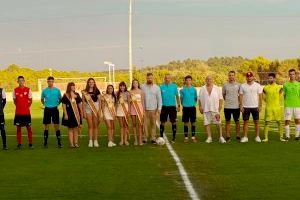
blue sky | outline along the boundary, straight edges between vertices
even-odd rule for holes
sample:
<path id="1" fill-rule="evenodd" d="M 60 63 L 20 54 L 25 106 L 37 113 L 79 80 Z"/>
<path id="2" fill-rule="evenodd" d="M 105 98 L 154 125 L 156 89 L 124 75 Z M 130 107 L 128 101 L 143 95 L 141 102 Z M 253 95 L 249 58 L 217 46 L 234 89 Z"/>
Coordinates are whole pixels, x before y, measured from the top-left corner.
<path id="1" fill-rule="evenodd" d="M 140 66 L 163 64 L 171 60 L 190 58 L 205 59 L 212 56 L 240 56 L 251 57 L 262 55 L 272 58 L 300 57 L 300 1 L 292 0 L 159 0 L 134 0 L 134 25 L 133 38 L 134 64 Z M 128 21 L 127 17 L 128 1 L 124 0 L 29 0 L 0 0 L 0 69 L 12 63 L 16 63 L 35 68 L 44 68 L 49 67 L 68 70 L 72 69 L 89 71 L 104 70 L 103 61 L 108 60 L 114 62 L 118 68 L 128 68 L 128 56 L 127 43 L 128 31 L 127 27 Z"/>

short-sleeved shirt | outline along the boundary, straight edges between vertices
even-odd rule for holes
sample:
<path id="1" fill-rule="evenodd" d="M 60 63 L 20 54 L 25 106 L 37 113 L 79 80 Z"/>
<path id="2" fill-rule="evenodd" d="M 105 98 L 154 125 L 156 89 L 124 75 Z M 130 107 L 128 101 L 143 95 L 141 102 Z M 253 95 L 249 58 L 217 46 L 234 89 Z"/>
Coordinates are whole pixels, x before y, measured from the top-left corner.
<path id="1" fill-rule="evenodd" d="M 192 86 L 190 87 L 184 86 L 180 91 L 180 97 L 182 102 L 182 106 L 185 107 L 192 107 L 196 106 L 197 100 L 197 92 L 196 88 Z"/>
<path id="2" fill-rule="evenodd" d="M 18 115 L 22 115 L 22 116 L 26 115 L 30 115 L 30 99 L 32 99 L 32 93 L 30 89 L 31 88 L 25 87 L 18 87 L 14 89 L 13 94 L 13 98 L 15 101 L 16 106 L 16 110 L 15 114 Z"/>
<path id="3" fill-rule="evenodd" d="M 161 85 L 160 88 L 162 96 L 162 105 L 165 106 L 176 106 L 176 97 L 178 94 L 178 90 L 177 85 L 173 83 L 167 84 L 166 85 L 165 83 Z"/>
<path id="4" fill-rule="evenodd" d="M 242 84 L 240 88 L 240 94 L 244 95 L 243 96 L 243 107 L 248 108 L 258 108 L 259 99 L 259 95 L 262 94 L 262 88 L 260 84 L 255 82 L 252 82 L 254 83 L 250 85 L 246 83 Z"/>
<path id="5" fill-rule="evenodd" d="M 238 109 L 239 107 L 239 96 L 240 84 L 236 82 L 231 83 L 229 82 L 223 86 L 223 88 L 224 104 L 224 108 L 229 109 Z"/>
<path id="6" fill-rule="evenodd" d="M 283 86 L 283 90 L 285 98 L 284 101 L 284 106 L 287 107 L 291 108 L 300 107 L 300 83 L 298 82 L 286 82 Z"/>
<path id="7" fill-rule="evenodd" d="M 208 93 L 206 85 L 205 85 L 200 89 L 199 93 L 199 97 L 198 97 L 201 103 L 201 106 L 203 110 L 203 112 L 214 112 L 218 113 L 219 111 L 220 104 L 219 104 L 221 99 L 223 99 L 221 90 L 219 87 L 215 86 L 214 85 L 210 94 Z"/>
<path id="8" fill-rule="evenodd" d="M 61 96 L 61 91 L 57 88 L 55 87 L 51 88 L 47 87 L 42 91 L 41 98 L 42 100 L 43 98 L 45 107 L 49 108 L 53 108 L 58 106 L 60 104 Z"/>
<path id="9" fill-rule="evenodd" d="M 275 83 L 270 85 L 270 84 L 265 86 L 263 90 L 263 91 L 265 95 L 266 109 L 271 108 L 280 108 L 280 91 L 282 90 L 282 86 L 279 85 Z"/>

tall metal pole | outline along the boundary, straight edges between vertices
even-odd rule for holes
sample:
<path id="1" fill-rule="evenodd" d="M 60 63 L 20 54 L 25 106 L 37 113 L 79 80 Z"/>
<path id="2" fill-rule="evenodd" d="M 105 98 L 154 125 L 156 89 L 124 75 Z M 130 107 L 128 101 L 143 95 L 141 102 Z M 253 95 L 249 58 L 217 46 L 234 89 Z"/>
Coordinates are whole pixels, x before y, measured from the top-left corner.
<path id="1" fill-rule="evenodd" d="M 113 68 L 112 73 L 113 85 L 115 88 L 115 65 L 112 65 Z"/>
<path id="2" fill-rule="evenodd" d="M 112 81 L 111 78 L 111 64 L 107 65 L 109 66 L 109 83 L 110 85 Z"/>
<path id="3" fill-rule="evenodd" d="M 133 78 L 133 72 L 132 55 L 132 0 L 129 0 L 129 75 L 130 85 L 131 85 Z"/>

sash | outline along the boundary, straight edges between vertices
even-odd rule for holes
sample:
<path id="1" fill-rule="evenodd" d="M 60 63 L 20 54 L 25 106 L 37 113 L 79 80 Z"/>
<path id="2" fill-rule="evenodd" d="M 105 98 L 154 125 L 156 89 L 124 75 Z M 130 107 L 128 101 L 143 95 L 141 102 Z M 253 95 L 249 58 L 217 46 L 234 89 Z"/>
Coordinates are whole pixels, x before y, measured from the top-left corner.
<path id="1" fill-rule="evenodd" d="M 129 116 L 129 112 L 126 107 L 124 98 L 122 94 L 120 96 L 119 102 L 123 111 L 125 115 L 125 120 L 127 127 L 129 125 L 129 121 L 128 116 Z"/>
<path id="2" fill-rule="evenodd" d="M 92 111 L 95 117 L 98 118 L 97 111 L 97 109 L 94 103 L 94 102 L 91 97 L 86 91 L 82 90 L 82 94 L 85 98 L 88 105 Z"/>
<path id="3" fill-rule="evenodd" d="M 130 95 L 131 102 L 137 114 L 139 122 L 141 123 L 139 124 L 143 124 L 142 121 L 142 113 L 139 106 L 137 102 L 137 100 L 134 94 L 132 92 Z"/>
<path id="4" fill-rule="evenodd" d="M 114 104 L 110 99 L 105 97 L 105 95 L 103 95 L 103 99 L 105 102 L 107 106 L 109 111 L 113 118 L 117 117 L 116 116 L 116 112 L 114 108 Z"/>
<path id="5" fill-rule="evenodd" d="M 77 104 L 75 98 L 69 98 L 68 95 L 66 95 L 69 101 L 70 101 L 71 107 L 75 116 L 78 126 L 82 125 L 80 123 L 80 115 Z"/>

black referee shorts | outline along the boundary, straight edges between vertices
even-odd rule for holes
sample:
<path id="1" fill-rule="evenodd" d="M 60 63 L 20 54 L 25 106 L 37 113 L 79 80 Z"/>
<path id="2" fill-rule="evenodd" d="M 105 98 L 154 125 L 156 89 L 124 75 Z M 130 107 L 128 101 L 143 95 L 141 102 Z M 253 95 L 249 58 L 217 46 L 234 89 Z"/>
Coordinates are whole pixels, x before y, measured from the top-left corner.
<path id="1" fill-rule="evenodd" d="M 177 120 L 177 110 L 175 106 L 162 106 L 162 108 L 160 116 L 160 121 L 164 123 L 165 122 L 167 122 L 169 116 L 169 118 L 171 123 L 175 123 Z"/>
<path id="2" fill-rule="evenodd" d="M 189 122 L 193 123 L 196 122 L 196 107 L 183 107 L 182 123 L 183 122 Z"/>
<path id="3" fill-rule="evenodd" d="M 43 124 L 51 124 L 51 122 L 54 124 L 59 124 L 60 122 L 59 115 L 59 111 L 57 107 L 51 108 L 49 108 L 45 107 L 44 111 Z"/>

